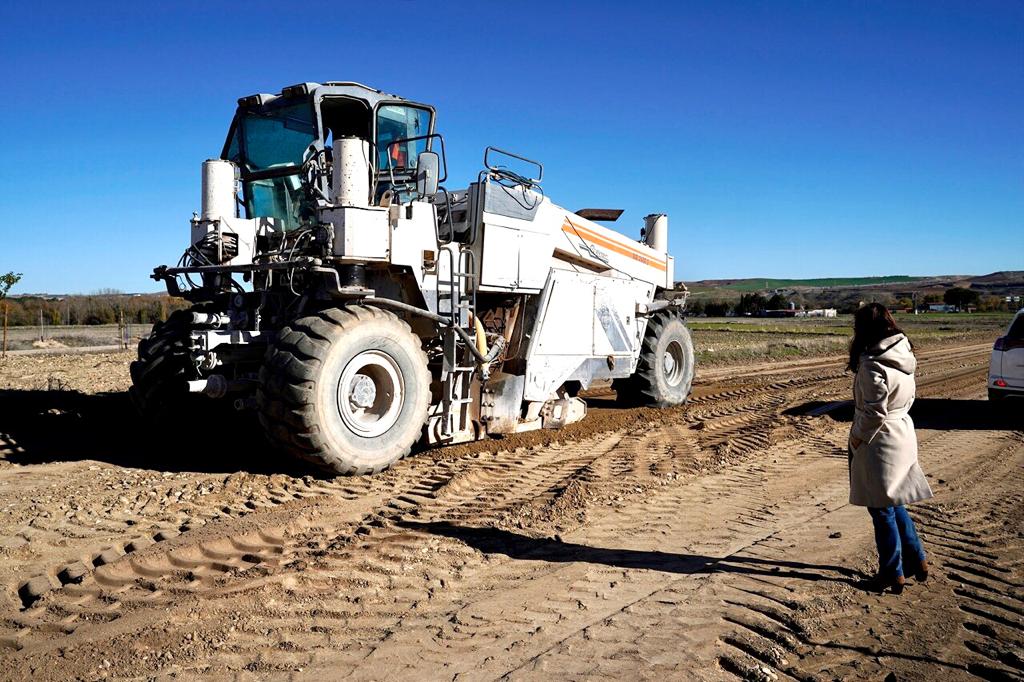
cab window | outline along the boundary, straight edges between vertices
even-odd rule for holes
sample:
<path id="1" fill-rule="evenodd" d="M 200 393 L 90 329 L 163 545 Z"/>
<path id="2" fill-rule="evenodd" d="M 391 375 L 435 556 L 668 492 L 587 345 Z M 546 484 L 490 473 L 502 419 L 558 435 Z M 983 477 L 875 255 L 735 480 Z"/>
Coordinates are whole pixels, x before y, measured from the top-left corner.
<path id="1" fill-rule="evenodd" d="M 378 172 L 387 173 L 389 168 L 398 171 L 410 171 L 415 169 L 419 152 L 427 150 L 427 140 L 423 139 L 405 143 L 391 144 L 397 140 L 424 136 L 430 133 L 431 114 L 429 110 L 423 108 L 405 105 L 386 105 L 379 107 L 377 115 L 377 140 Z"/>

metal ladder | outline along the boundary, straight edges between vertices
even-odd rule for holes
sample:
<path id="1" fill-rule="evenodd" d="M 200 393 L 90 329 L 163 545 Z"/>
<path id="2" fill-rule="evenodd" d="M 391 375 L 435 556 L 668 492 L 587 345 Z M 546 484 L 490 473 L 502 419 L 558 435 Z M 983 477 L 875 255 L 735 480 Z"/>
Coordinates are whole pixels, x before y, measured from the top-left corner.
<path id="1" fill-rule="evenodd" d="M 471 352 L 454 329 L 446 328 L 443 333 L 442 408 L 441 436 L 447 437 L 470 428 L 470 405 L 472 401 L 472 377 L 477 367 Z M 466 246 L 460 246 L 456 256 L 450 248 L 441 248 L 442 258 L 447 258 L 448 280 L 439 279 L 437 285 L 437 314 L 448 318 L 452 326 L 461 327 L 471 338 L 475 338 L 475 328 L 471 321 L 476 316 L 476 262 L 474 253 Z"/>

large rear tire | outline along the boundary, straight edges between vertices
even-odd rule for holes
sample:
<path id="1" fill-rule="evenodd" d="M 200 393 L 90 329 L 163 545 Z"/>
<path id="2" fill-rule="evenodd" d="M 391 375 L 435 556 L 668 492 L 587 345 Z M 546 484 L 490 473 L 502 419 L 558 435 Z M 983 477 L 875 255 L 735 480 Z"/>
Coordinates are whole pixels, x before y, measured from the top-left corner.
<path id="1" fill-rule="evenodd" d="M 260 420 L 270 440 L 285 451 L 334 474 L 365 474 L 379 472 L 406 456 L 420 436 L 426 422 L 430 396 L 430 375 L 420 341 L 412 332 L 409 325 L 390 312 L 368 306 L 352 305 L 296 320 L 281 330 L 267 351 L 257 393 Z"/>
<path id="2" fill-rule="evenodd" d="M 613 384 L 620 402 L 630 405 L 650 405 L 660 407 L 670 407 L 684 404 L 691 394 L 695 363 L 694 350 L 691 336 L 680 315 L 674 312 L 663 312 L 653 316 L 648 323 L 641 350 L 636 371 L 629 378 L 616 380 Z"/>

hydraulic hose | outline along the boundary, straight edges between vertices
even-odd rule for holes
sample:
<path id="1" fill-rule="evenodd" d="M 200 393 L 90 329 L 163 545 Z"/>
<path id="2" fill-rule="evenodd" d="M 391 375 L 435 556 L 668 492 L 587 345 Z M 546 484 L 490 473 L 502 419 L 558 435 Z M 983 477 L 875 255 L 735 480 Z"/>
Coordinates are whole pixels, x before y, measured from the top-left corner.
<path id="1" fill-rule="evenodd" d="M 452 328 L 461 338 L 477 360 L 482 364 L 487 365 L 493 360 L 479 350 L 476 344 L 476 340 L 463 329 L 455 324 L 449 319 L 418 307 L 389 299 L 374 297 L 367 297 L 360 299 L 361 303 L 398 310 L 429 319 L 442 326 Z"/>

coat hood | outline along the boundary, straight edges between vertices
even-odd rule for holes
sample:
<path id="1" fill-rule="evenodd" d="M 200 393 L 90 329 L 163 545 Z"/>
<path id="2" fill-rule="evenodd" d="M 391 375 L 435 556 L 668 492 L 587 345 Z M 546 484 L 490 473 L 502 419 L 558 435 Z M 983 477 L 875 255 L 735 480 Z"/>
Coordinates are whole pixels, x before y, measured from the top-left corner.
<path id="1" fill-rule="evenodd" d="M 912 351 L 910 343 L 906 336 L 902 334 L 897 334 L 886 338 L 866 350 L 864 354 L 870 360 L 897 370 L 909 375 L 913 375 L 916 368 L 916 359 Z"/>

